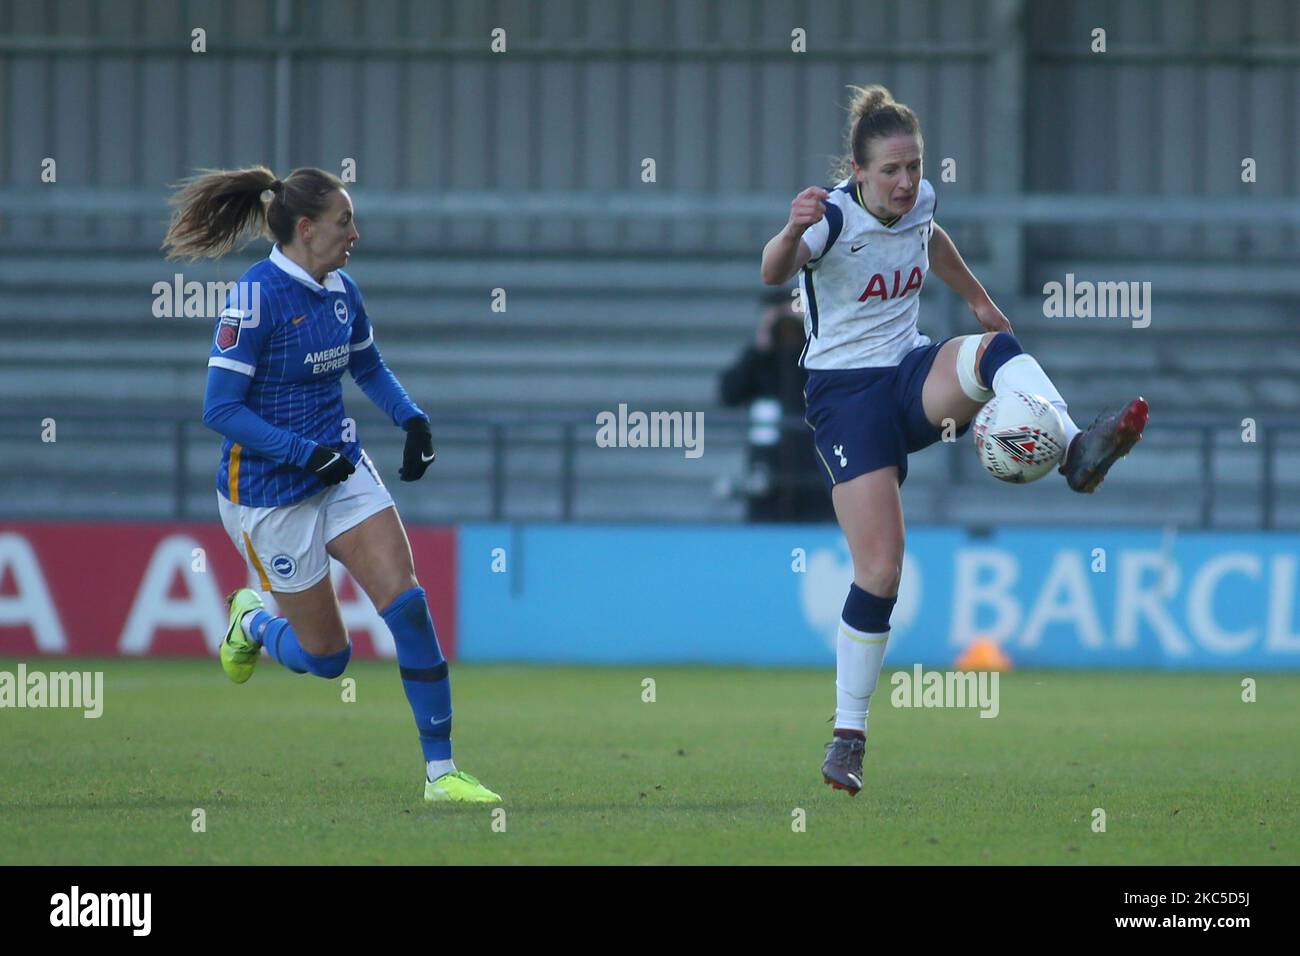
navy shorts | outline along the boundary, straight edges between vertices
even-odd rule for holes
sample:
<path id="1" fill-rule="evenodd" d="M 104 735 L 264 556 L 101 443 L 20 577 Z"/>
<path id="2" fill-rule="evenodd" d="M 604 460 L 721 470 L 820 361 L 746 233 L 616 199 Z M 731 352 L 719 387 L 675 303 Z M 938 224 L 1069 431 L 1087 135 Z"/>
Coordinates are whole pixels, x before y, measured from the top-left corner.
<path id="1" fill-rule="evenodd" d="M 813 430 L 813 441 L 824 468 L 823 473 L 828 488 L 881 468 L 897 465 L 900 486 L 907 476 L 907 456 L 940 440 L 944 430 L 927 422 L 922 403 L 923 384 L 944 341 L 912 349 L 897 366 L 854 369 L 809 370 L 805 392 L 805 421 Z M 970 422 L 956 429 L 957 438 L 968 433 Z"/>

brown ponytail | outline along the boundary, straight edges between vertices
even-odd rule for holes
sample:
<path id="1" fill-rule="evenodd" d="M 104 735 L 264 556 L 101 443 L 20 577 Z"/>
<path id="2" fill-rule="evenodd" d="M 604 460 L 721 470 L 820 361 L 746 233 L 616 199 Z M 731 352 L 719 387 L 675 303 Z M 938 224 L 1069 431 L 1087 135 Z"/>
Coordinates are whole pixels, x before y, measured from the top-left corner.
<path id="1" fill-rule="evenodd" d="M 271 238 L 283 245 L 293 241 L 295 224 L 302 215 L 316 221 L 324 211 L 333 192 L 343 188 L 343 182 L 329 172 L 311 167 L 295 169 L 283 182 L 263 165 L 236 170 L 205 170 L 181 183 L 169 201 L 173 211 L 168 230 L 162 244 L 167 259 L 219 258 L 243 246 L 259 235 Z"/>

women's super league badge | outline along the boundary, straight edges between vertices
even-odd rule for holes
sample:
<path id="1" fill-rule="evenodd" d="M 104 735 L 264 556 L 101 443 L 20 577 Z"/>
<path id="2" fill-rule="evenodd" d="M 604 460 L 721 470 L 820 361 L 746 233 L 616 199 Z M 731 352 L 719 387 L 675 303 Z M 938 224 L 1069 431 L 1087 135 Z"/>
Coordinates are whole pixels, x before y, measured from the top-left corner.
<path id="1" fill-rule="evenodd" d="M 215 344 L 218 350 L 224 352 L 232 348 L 237 344 L 241 325 L 242 311 L 234 309 L 226 309 L 222 313 L 219 321 Z"/>

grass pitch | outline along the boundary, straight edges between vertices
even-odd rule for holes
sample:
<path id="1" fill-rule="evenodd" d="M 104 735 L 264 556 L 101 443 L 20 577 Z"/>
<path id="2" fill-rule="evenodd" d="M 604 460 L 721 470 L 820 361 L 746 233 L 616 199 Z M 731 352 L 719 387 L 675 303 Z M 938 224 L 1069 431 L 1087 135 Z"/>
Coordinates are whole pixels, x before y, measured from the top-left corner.
<path id="1" fill-rule="evenodd" d="M 999 717 L 983 720 L 975 710 L 896 709 L 888 704 L 886 674 L 874 702 L 863 792 L 854 799 L 823 785 L 818 771 L 833 709 L 833 672 L 672 667 L 591 668 L 453 665 L 457 763 L 504 795 L 504 820 L 487 807 L 428 806 L 421 801 L 423 763 L 394 663 L 353 662 L 357 701 L 344 703 L 341 682 L 291 675 L 265 658 L 249 685 L 230 685 L 215 661 L 80 661 L 37 659 L 29 670 L 104 670 L 104 714 L 95 720 L 67 710 L 0 710 L 0 863 L 11 864 L 1240 864 L 1300 862 L 1300 674 L 1258 674 L 1258 703 L 1242 703 L 1239 674 L 1018 672 L 1002 676 Z M 1093 832 L 1094 807 L 1106 811 L 1105 833 Z M 646 677 L 655 679 L 655 703 L 641 701 Z M 204 810 L 206 832 L 193 832 L 194 810 Z M 15 672 L 17 660 L 0 660 L 0 669 Z"/>

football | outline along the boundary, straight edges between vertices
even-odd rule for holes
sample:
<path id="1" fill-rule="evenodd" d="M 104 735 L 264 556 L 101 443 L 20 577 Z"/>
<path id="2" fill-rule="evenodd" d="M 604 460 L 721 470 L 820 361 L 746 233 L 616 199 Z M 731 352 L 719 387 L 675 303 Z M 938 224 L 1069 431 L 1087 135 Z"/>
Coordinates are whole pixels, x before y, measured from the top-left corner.
<path id="1" fill-rule="evenodd" d="M 972 430 L 979 460 L 987 471 L 1000 480 L 1015 483 L 1032 482 L 1044 476 L 1059 463 L 1065 450 L 1064 429 L 1059 413 L 1049 401 L 1038 395 L 1015 391 L 997 395 L 984 405 L 976 417 Z"/>

